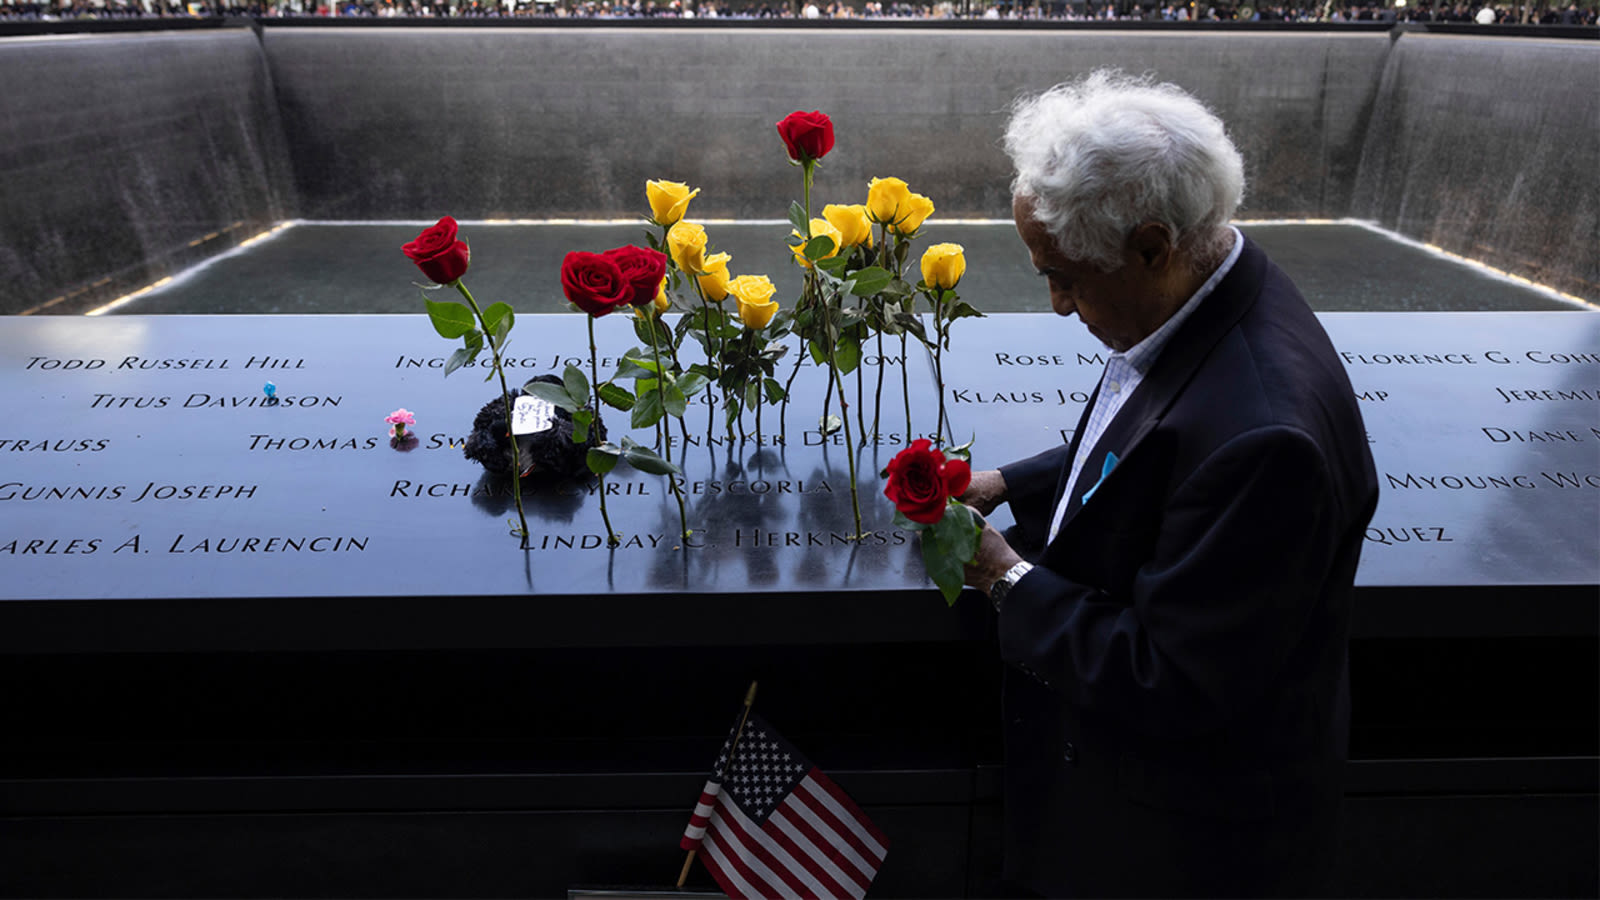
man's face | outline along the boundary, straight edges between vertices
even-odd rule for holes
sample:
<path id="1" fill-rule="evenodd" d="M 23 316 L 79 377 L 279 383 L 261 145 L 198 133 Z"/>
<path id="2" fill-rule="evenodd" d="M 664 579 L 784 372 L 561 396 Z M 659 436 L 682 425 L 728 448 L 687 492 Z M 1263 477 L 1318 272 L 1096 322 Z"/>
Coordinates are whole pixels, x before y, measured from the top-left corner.
<path id="1" fill-rule="evenodd" d="M 1043 225 L 1032 217 L 1032 201 L 1017 196 L 1012 204 L 1018 234 L 1029 251 L 1035 270 L 1047 279 L 1052 309 L 1060 316 L 1077 315 L 1092 335 L 1115 351 L 1126 351 L 1153 331 L 1154 327 L 1142 322 L 1151 285 L 1137 255 L 1125 249 L 1123 264 L 1108 274 L 1089 264 L 1069 259 L 1059 250 Z"/>

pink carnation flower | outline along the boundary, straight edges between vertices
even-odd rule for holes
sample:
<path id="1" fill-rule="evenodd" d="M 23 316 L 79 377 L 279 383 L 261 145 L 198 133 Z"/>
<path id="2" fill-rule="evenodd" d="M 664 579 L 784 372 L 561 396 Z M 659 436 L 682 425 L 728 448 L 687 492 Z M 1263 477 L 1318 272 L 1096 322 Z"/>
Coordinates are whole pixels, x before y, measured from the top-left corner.
<path id="1" fill-rule="evenodd" d="M 415 414 L 403 408 L 400 408 L 391 413 L 385 420 L 387 423 L 401 425 L 415 425 Z"/>

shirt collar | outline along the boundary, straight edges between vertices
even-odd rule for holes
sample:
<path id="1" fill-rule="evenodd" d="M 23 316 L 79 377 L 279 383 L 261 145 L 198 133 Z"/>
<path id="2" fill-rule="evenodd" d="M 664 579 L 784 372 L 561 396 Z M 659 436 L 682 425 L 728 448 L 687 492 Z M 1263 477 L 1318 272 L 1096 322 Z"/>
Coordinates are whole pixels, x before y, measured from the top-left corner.
<path id="1" fill-rule="evenodd" d="M 1242 234 L 1232 226 L 1228 227 L 1233 236 L 1232 248 L 1223 262 L 1186 302 L 1182 307 L 1157 329 L 1137 344 L 1120 354 L 1125 362 L 1142 375 L 1147 373 L 1166 345 L 1182 324 L 1198 307 L 1202 301 L 1228 273 L 1241 255 L 1243 242 Z"/>

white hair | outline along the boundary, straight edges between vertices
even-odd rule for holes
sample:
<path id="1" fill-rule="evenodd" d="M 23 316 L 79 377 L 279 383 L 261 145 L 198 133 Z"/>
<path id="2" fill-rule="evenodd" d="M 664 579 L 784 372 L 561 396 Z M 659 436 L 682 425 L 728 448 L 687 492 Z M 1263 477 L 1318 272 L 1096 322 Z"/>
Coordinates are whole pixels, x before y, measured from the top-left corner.
<path id="1" fill-rule="evenodd" d="M 1015 103 L 1003 143 L 1014 167 L 1013 195 L 1030 200 L 1033 214 L 1067 257 L 1111 271 L 1121 266 L 1123 244 L 1135 226 L 1156 221 L 1168 227 L 1175 246 L 1192 264 L 1202 267 L 1214 264 L 1227 243 L 1225 227 L 1244 195 L 1243 162 L 1220 120 L 1180 87 L 1103 69 Z"/>

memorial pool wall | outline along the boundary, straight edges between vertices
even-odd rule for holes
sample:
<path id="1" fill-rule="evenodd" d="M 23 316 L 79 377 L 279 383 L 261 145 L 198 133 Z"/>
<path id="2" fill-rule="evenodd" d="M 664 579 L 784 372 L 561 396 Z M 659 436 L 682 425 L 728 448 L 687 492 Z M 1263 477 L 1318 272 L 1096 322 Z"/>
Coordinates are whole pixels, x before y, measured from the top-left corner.
<path id="1" fill-rule="evenodd" d="M 940 218 L 1009 216 L 1008 164 L 998 142 L 1011 100 L 1099 67 L 1114 66 L 1180 83 L 1222 115 L 1246 159 L 1249 181 L 1243 219 L 1361 219 L 1585 298 L 1600 297 L 1600 41 L 1461 35 L 1369 28 L 1291 30 L 576 27 L 305 27 L 303 23 L 115 34 L 0 38 L 0 243 L 0 312 L 74 313 L 156 281 L 292 218 L 317 220 L 631 218 L 643 213 L 643 181 L 664 177 L 700 186 L 699 217 L 780 219 L 799 190 L 771 124 L 792 109 L 824 109 L 836 121 L 840 142 L 817 177 L 821 202 L 859 202 L 871 176 L 898 175 L 935 199 Z"/>

